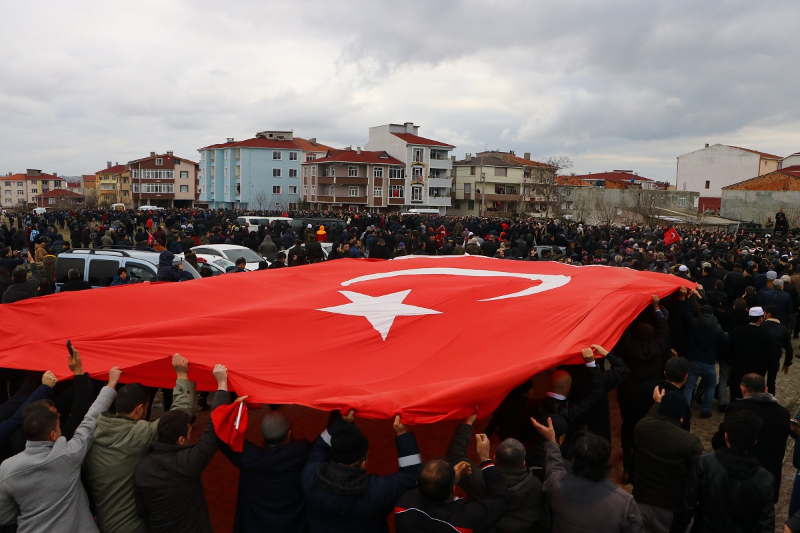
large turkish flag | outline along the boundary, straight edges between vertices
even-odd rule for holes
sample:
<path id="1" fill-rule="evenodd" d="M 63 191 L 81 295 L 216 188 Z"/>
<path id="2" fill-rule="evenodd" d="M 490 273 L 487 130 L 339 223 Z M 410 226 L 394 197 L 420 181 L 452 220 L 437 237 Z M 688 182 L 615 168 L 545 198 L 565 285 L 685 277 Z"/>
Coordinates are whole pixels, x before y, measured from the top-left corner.
<path id="1" fill-rule="evenodd" d="M 190 360 L 190 376 L 202 390 L 216 387 L 210 372 L 216 362 L 227 365 L 232 388 L 259 403 L 295 403 L 322 409 L 356 409 L 361 417 L 389 418 L 399 413 L 404 421 L 417 423 L 465 417 L 476 409 L 483 417 L 496 407 L 508 391 L 533 374 L 565 362 L 580 362 L 580 349 L 595 343 L 611 348 L 635 316 L 652 302 L 652 295 L 665 296 L 690 283 L 674 276 L 598 266 L 579 267 L 550 262 L 527 262 L 468 256 L 412 257 L 390 261 L 345 259 L 301 267 L 233 274 L 181 283 L 142 284 L 55 295 L 0 306 L 0 367 L 54 371 L 61 379 L 68 376 L 65 342 L 68 337 L 81 352 L 85 371 L 102 379 L 114 364 L 124 369 L 123 381 L 170 387 L 175 383 L 169 357 L 177 351 Z"/>

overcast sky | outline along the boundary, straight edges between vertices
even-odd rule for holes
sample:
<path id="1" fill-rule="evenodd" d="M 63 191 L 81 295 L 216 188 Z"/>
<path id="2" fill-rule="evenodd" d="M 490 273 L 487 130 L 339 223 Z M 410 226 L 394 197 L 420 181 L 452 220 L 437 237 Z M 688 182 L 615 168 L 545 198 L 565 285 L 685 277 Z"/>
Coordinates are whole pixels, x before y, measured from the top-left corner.
<path id="1" fill-rule="evenodd" d="M 122 163 L 158 150 L 197 160 L 197 148 L 230 138 L 245 139 L 264 129 L 294 129 L 295 135 L 337 146 L 364 146 L 370 125 L 411 121 L 422 127 L 419 134 L 456 145 L 457 157 L 487 148 L 532 153 L 533 159 L 568 155 L 578 174 L 628 168 L 653 179 L 674 181 L 677 156 L 718 142 L 784 155 L 800 150 L 800 107 L 797 102 L 800 56 L 795 34 L 800 8 L 798 0 L 701 2 L 693 1 L 439 1 L 251 1 L 171 0 L 120 2 L 82 0 L 21 2 L 0 0 L 3 18 L 0 52 L 0 173 L 36 168 L 65 175 L 95 173 L 109 160 Z"/>

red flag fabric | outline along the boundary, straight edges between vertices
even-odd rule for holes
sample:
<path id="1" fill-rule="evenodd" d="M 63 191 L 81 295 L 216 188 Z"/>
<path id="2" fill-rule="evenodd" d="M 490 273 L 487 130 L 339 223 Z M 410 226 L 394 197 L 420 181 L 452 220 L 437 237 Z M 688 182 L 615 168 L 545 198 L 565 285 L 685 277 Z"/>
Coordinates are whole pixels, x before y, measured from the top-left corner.
<path id="1" fill-rule="evenodd" d="M 147 233 L 148 235 L 148 245 L 151 246 L 153 245 L 155 240 L 153 235 L 148 231 Z"/>
<path id="2" fill-rule="evenodd" d="M 551 262 L 512 261 L 473 256 L 410 256 L 392 261 L 345 259 L 294 268 L 249 272 L 177 283 L 140 284 L 57 294 L 0 306 L 0 367 L 51 370 L 61 378 L 68 377 L 65 342 L 68 337 L 81 353 L 85 371 L 102 380 L 115 364 L 124 370 L 122 381 L 162 387 L 175 383 L 169 358 L 177 351 L 190 360 L 190 377 L 201 390 L 214 390 L 213 365 L 220 362 L 228 367 L 230 388 L 258 403 L 299 404 L 321 409 L 355 409 L 362 418 L 390 418 L 399 413 L 404 422 L 417 423 L 463 418 L 476 411 L 487 416 L 511 389 L 533 374 L 566 362 L 580 362 L 580 350 L 595 342 L 610 349 L 637 314 L 652 303 L 652 295 L 667 296 L 683 285 L 694 289 L 695 284 L 676 276 L 600 266 L 574 266 Z"/>
<path id="3" fill-rule="evenodd" d="M 674 228 L 670 227 L 665 230 L 664 235 L 664 243 L 668 246 L 676 242 L 680 242 L 680 236 Z"/>
<path id="4" fill-rule="evenodd" d="M 248 421 L 248 410 L 243 401 L 225 405 L 219 406 L 211 413 L 211 417 L 216 435 L 234 451 L 241 452 L 243 448 Z"/>

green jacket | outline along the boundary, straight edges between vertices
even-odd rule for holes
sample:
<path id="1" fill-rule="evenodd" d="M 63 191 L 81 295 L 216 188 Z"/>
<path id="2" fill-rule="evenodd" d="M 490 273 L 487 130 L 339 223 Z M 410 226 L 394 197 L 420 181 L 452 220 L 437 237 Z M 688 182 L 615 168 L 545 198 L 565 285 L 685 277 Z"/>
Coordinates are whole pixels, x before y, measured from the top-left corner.
<path id="1" fill-rule="evenodd" d="M 85 459 L 87 477 L 97 509 L 97 524 L 101 532 L 147 533 L 147 526 L 136 513 L 133 482 L 134 471 L 140 459 L 147 455 L 150 449 L 150 444 L 156 440 L 158 421 L 150 422 L 142 420 L 135 421 L 128 417 L 106 413 L 102 413 L 99 418 L 94 436 L 94 443 Z M 172 409 L 182 409 L 191 413 L 193 405 L 195 384 L 188 380 L 178 379 L 174 388 Z"/>

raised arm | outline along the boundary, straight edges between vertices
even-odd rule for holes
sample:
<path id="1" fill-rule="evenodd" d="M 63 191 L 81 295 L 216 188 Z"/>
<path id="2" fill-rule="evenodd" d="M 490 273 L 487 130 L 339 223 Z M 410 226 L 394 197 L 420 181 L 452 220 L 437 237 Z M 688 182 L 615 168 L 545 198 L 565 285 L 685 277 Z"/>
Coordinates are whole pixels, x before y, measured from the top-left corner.
<path id="1" fill-rule="evenodd" d="M 189 368 L 189 361 L 178 353 L 172 356 L 172 366 L 176 373 L 176 383 L 173 392 L 173 402 L 170 410 L 175 410 L 180 409 L 188 412 L 191 414 L 194 402 L 195 384 L 189 380 L 188 372 Z"/>

